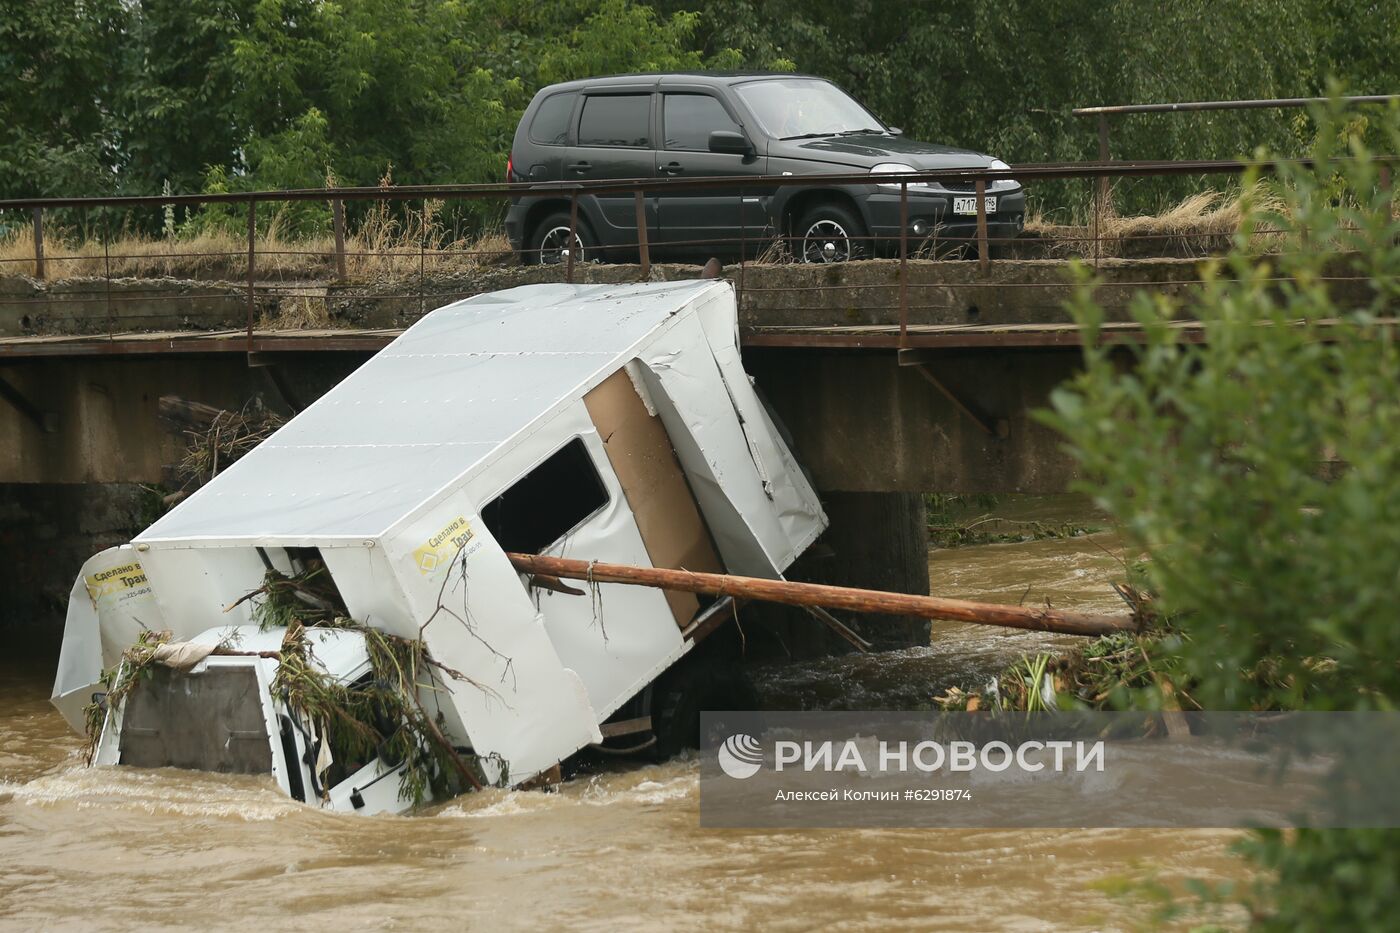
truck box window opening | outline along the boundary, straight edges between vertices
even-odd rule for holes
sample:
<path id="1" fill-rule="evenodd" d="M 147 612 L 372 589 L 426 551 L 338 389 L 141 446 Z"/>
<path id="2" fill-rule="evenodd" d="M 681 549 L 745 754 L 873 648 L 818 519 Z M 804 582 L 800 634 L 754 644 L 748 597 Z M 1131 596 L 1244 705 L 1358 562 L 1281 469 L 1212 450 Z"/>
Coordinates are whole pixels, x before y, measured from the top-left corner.
<path id="1" fill-rule="evenodd" d="M 482 521 L 504 551 L 510 552 L 540 553 L 567 536 L 609 503 L 608 492 L 581 437 L 575 437 L 481 509 Z"/>

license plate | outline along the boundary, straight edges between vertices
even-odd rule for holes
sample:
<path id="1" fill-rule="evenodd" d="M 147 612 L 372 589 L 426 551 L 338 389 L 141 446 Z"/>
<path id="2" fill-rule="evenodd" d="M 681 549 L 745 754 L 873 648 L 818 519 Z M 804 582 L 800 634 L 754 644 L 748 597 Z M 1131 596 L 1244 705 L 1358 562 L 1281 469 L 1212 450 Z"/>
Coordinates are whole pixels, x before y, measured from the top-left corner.
<path id="1" fill-rule="evenodd" d="M 954 197 L 953 202 L 953 213 L 959 215 L 977 215 L 976 197 Z M 997 196 L 987 196 L 984 198 L 985 204 L 985 210 L 988 215 L 994 214 L 996 210 Z"/>

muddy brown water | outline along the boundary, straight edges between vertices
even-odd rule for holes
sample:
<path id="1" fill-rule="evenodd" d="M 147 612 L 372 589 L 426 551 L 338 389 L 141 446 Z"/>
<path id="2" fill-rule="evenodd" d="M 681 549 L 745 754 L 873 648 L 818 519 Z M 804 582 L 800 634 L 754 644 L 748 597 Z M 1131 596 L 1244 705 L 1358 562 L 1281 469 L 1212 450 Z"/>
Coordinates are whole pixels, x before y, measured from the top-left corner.
<path id="1" fill-rule="evenodd" d="M 79 742 L 48 703 L 52 662 L 0 661 L 0 925 L 17 929 L 204 927 L 238 929 L 572 928 L 586 930 L 681 928 L 1044 930 L 1135 929 L 1146 916 L 1143 903 L 1109 893 L 1124 880 L 1243 879 L 1246 867 L 1225 849 L 1235 834 L 1221 831 L 1099 830 L 898 830 L 767 832 L 699 829 L 698 768 L 693 755 L 649 766 L 623 766 L 566 782 L 559 794 L 486 790 L 407 817 L 371 818 L 322 812 L 286 799 L 268 780 L 164 770 L 85 769 L 79 759 Z M 773 708 L 908 708 L 956 684 L 977 683 L 1020 657 L 1058 644 L 1054 637 L 939 624 L 929 646 L 881 655 L 764 666 L 756 673 L 765 704 Z M 1121 542 L 1108 531 L 1090 536 L 934 551 L 929 560 L 936 594 L 1112 611 L 1118 607 L 1107 580 L 1121 577 Z M 1028 503 L 1002 507 L 1001 514 L 1039 519 L 1083 504 Z"/>

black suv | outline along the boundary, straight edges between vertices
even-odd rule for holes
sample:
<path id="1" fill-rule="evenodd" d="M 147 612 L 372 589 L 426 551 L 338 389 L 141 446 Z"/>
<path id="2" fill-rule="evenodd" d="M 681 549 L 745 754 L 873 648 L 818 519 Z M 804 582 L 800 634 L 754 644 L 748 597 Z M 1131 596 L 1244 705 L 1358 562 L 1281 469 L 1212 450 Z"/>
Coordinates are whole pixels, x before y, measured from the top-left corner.
<path id="1" fill-rule="evenodd" d="M 643 203 L 647 237 L 653 256 L 757 255 L 777 232 L 787 238 L 793 258 L 809 262 L 839 261 L 882 252 L 900 233 L 900 185 L 880 182 L 881 174 L 938 169 L 1007 168 L 1006 164 L 984 154 L 904 138 L 830 81 L 816 77 L 790 74 L 668 74 L 612 76 L 551 85 L 536 94 L 518 126 L 506 170 L 511 183 L 702 177 L 871 173 L 868 184 L 648 190 Z M 976 199 L 970 182 L 910 184 L 908 222 L 912 249 L 929 242 L 966 242 L 976 234 Z M 633 192 L 580 195 L 575 261 L 636 258 L 639 239 Z M 506 218 L 507 237 L 524 262 L 558 262 L 566 255 L 570 219 L 567 195 L 522 193 L 514 197 Z M 1024 225 L 1025 196 L 1021 185 L 1009 179 L 990 182 L 986 191 L 988 232 L 992 240 L 1013 237 Z"/>

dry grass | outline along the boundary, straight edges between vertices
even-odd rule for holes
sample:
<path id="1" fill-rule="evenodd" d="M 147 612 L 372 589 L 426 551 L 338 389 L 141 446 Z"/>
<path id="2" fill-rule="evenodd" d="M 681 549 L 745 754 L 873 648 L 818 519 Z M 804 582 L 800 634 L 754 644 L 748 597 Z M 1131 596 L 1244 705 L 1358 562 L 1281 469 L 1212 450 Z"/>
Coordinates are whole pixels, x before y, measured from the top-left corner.
<path id="1" fill-rule="evenodd" d="M 1025 227 L 1025 240 L 1013 247 L 1012 256 L 1056 258 L 1088 257 L 1094 255 L 1094 236 L 1099 236 L 1100 257 L 1204 256 L 1228 250 L 1239 230 L 1248 206 L 1264 211 L 1282 211 L 1284 202 L 1263 183 L 1247 193 L 1202 192 L 1191 196 L 1155 215 L 1124 216 L 1108 211 L 1098 218 L 1097 230 L 1092 217 L 1092 206 L 1069 214 L 1091 219 L 1060 224 L 1037 212 L 1028 214 Z M 911 259 L 967 259 L 972 249 L 965 240 L 937 240 L 932 237 L 918 244 L 911 243 Z M 785 239 L 774 237 L 754 262 L 781 264 L 795 261 Z M 1253 233 L 1253 245 L 1261 250 L 1275 249 L 1282 239 L 1276 230 L 1260 224 Z"/>
<path id="2" fill-rule="evenodd" d="M 1205 255 L 1228 248 L 1239 231 L 1247 209 L 1259 211 L 1283 211 L 1283 200 L 1262 184 L 1248 191 L 1230 195 L 1217 191 L 1196 193 L 1155 215 L 1122 216 L 1113 211 L 1111 197 L 1107 209 L 1094 220 L 1092 208 L 1084 212 L 1090 219 L 1084 224 L 1055 224 L 1038 213 L 1027 214 L 1025 234 L 1040 239 L 1045 255 L 1053 257 L 1088 256 L 1094 254 L 1094 238 L 1098 236 L 1100 256 Z M 1257 225 L 1252 236 L 1252 247 L 1267 251 L 1281 241 L 1278 231 L 1265 225 Z"/>
<path id="3" fill-rule="evenodd" d="M 1282 201 L 1262 184 L 1248 193 L 1203 192 L 1189 197 L 1159 214 L 1125 217 L 1108 210 L 1094 222 L 1091 209 L 1076 213 L 1087 220 L 1061 224 L 1035 211 L 1027 216 L 1025 238 L 1015 252 L 1055 258 L 1095 256 L 1093 238 L 1098 235 L 1100 257 L 1203 256 L 1228 249 L 1240 227 L 1247 201 L 1257 209 L 1281 210 Z M 346 241 L 346 273 L 354 281 L 467 271 L 510 263 L 513 255 L 504 234 L 496 230 L 473 238 L 453 238 L 440 219 L 441 202 L 429 201 L 420 210 L 396 211 L 383 201 L 374 206 Z M 171 238 L 126 234 L 105 245 L 101 240 L 69 238 L 56 231 L 45 233 L 46 275 L 51 280 L 85 277 L 167 277 L 243 281 L 247 276 L 247 240 L 236 233 L 215 231 Z M 255 276 L 258 281 L 332 281 L 336 274 L 332 236 L 288 237 L 275 216 L 255 239 Z M 275 320 L 313 328 L 329 319 L 323 294 L 313 291 L 284 298 Z M 27 226 L 0 240 L 0 275 L 34 275 L 33 242 Z M 775 236 L 756 261 L 780 263 L 793 261 L 784 239 Z M 1264 251 L 1283 239 L 1273 230 L 1260 228 L 1254 232 L 1254 246 Z M 935 258 L 932 249 L 915 247 L 914 258 Z"/>
<path id="4" fill-rule="evenodd" d="M 392 212 L 386 202 L 377 202 L 367 215 L 356 235 L 347 239 L 347 274 L 360 278 L 415 274 L 420 270 L 446 271 L 501 264 L 512 259 L 513 253 L 503 232 L 492 231 L 475 238 L 451 239 L 438 217 L 443 202 L 430 200 L 425 203 L 422 211 Z"/>
<path id="5" fill-rule="evenodd" d="M 758 254 L 753 261 L 758 264 L 779 264 L 791 262 L 792 258 L 786 238 L 774 236 Z"/>
<path id="6" fill-rule="evenodd" d="M 221 231 L 166 239 L 130 233 L 105 244 L 100 239 L 74 240 L 46 232 L 44 243 L 46 277 L 52 280 L 86 277 L 167 276 L 186 278 L 234 278 L 246 276 L 247 240 Z M 333 248 L 329 238 L 288 242 L 272 230 L 255 240 L 257 274 L 262 278 L 318 274 L 334 265 L 329 256 Z M 0 241 L 0 275 L 34 275 L 33 237 L 27 230 Z"/>
<path id="7" fill-rule="evenodd" d="M 82 239 L 46 228 L 44 242 L 47 280 L 102 277 L 166 277 L 241 281 L 247 278 L 247 238 L 229 231 L 212 231 L 167 238 L 128 233 L 104 243 L 101 239 Z M 451 238 L 438 218 L 441 202 L 430 202 L 420 211 L 392 212 L 386 203 L 376 204 L 357 230 L 346 237 L 346 273 L 353 280 L 470 269 L 507 262 L 513 256 L 504 234 L 496 230 L 474 238 Z M 256 280 L 331 280 L 336 274 L 333 236 L 295 237 L 285 234 L 276 216 L 254 239 Z M 28 227 L 22 227 L 0 241 L 0 275 L 34 276 L 34 243 Z"/>
<path id="8" fill-rule="evenodd" d="M 299 329 L 324 329 L 333 326 L 325 290 L 311 287 L 297 294 L 285 295 L 278 300 L 276 315 L 262 314 L 258 324 L 259 328 L 280 330 Z"/>

